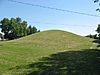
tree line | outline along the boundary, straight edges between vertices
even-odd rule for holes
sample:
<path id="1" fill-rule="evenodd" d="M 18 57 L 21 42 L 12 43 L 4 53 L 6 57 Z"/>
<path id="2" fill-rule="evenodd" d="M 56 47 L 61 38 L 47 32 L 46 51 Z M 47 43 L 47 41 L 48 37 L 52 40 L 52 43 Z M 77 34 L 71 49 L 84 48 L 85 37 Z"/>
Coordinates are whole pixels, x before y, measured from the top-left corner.
<path id="1" fill-rule="evenodd" d="M 10 40 L 22 37 L 28 35 L 38 32 L 40 32 L 40 30 L 36 30 L 38 29 L 34 26 L 29 25 L 28 26 L 27 21 L 23 21 L 20 17 L 16 17 L 18 18 L 13 18 L 9 19 L 7 18 L 3 18 L 0 22 L 1 33 L 2 31 L 4 34 L 4 38 Z"/>
<path id="2" fill-rule="evenodd" d="M 91 38 L 100 40 L 100 25 L 99 23 L 97 28 L 96 31 L 98 34 L 92 35 L 91 34 L 86 36 L 86 37 L 90 37 Z M 100 0 L 94 0 L 94 3 L 99 3 L 99 7 L 100 5 Z M 95 10 L 100 12 L 100 8 L 98 8 Z"/>
<path id="3" fill-rule="evenodd" d="M 87 37 L 95 39 L 99 39 L 100 41 L 100 24 L 98 24 L 98 26 L 96 30 L 97 34 L 91 35 L 92 34 L 85 36 Z"/>

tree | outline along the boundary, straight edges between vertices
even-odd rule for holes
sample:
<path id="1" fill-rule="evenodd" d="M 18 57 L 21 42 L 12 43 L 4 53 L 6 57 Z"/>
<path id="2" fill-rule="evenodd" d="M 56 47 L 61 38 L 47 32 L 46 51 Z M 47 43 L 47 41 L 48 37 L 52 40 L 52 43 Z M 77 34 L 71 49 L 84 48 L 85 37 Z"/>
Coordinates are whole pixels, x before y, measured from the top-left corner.
<path id="1" fill-rule="evenodd" d="M 39 32 L 40 32 L 40 30 L 36 31 Z"/>
<path id="2" fill-rule="evenodd" d="M 94 40 L 95 39 L 98 39 L 97 34 L 93 35 Z"/>
<path id="3" fill-rule="evenodd" d="M 20 17 L 17 17 L 17 18 L 11 18 L 12 19 L 4 18 L 3 20 L 0 21 L 0 28 L 1 28 L 1 32 L 3 32 L 4 34 L 5 39 L 10 39 L 11 40 L 11 39 L 16 39 L 16 38 L 19 38 L 24 36 L 29 35 L 37 32 L 37 28 L 35 26 L 32 27 L 31 25 L 29 27 L 27 23 L 27 21 L 22 21 L 22 19 Z M 28 26 L 28 27 L 27 26 Z"/>
<path id="4" fill-rule="evenodd" d="M 93 35 L 90 34 L 90 35 L 85 36 L 87 37 L 95 39 L 98 39 L 97 34 Z"/>
<path id="5" fill-rule="evenodd" d="M 9 38 L 12 39 L 17 38 L 17 28 L 16 19 L 12 18 L 11 17 L 10 23 L 12 28 L 10 34 L 9 33 Z"/>
<path id="6" fill-rule="evenodd" d="M 31 24 L 29 27 L 28 25 L 27 31 L 27 35 L 33 34 L 32 33 L 32 29 Z"/>
<path id="7" fill-rule="evenodd" d="M 36 33 L 37 31 L 37 29 L 34 25 L 32 28 L 32 33 Z"/>
<path id="8" fill-rule="evenodd" d="M 94 0 L 94 3 L 99 2 L 99 0 Z"/>
<path id="9" fill-rule="evenodd" d="M 1 25 L 0 24 L 1 31 L 5 34 L 4 36 L 5 40 L 9 35 L 9 33 L 11 30 L 10 20 L 8 18 L 4 18 L 4 19 L 0 21 Z"/>
<path id="10" fill-rule="evenodd" d="M 28 25 L 27 31 L 28 35 L 38 32 L 36 27 L 34 25 L 32 28 L 31 24 L 29 27 Z"/>
<path id="11" fill-rule="evenodd" d="M 99 23 L 96 31 L 98 33 L 98 37 L 100 40 L 100 25 Z"/>
<path id="12" fill-rule="evenodd" d="M 99 3 L 100 6 L 100 0 L 94 0 L 94 3 Z M 98 8 L 95 10 L 100 12 L 100 8 Z"/>

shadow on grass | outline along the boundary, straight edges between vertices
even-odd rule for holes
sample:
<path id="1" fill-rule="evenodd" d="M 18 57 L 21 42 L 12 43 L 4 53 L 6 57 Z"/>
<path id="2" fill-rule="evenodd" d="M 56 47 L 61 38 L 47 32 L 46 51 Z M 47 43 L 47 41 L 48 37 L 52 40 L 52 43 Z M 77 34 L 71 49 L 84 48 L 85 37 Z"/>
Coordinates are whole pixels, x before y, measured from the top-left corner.
<path id="1" fill-rule="evenodd" d="M 100 39 L 96 39 L 92 42 L 95 43 L 99 44 L 96 46 L 99 47 L 100 47 Z"/>
<path id="2" fill-rule="evenodd" d="M 56 54 L 52 54 L 51 56 L 42 58 L 41 60 L 40 58 L 40 62 L 29 64 L 27 65 L 29 69 L 30 68 L 34 70 L 32 70 L 27 74 L 25 75 L 100 75 L 100 51 L 95 49 L 90 49 L 92 50 L 86 49 L 85 50 L 79 51 L 72 51 L 60 52 Z M 35 68 L 36 70 L 33 69 Z"/>

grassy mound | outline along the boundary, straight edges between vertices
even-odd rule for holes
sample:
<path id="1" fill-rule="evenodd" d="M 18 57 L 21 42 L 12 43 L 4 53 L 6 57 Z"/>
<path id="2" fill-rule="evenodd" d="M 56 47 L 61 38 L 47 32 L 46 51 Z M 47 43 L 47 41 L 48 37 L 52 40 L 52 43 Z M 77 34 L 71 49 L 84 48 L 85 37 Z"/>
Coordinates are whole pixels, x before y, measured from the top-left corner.
<path id="1" fill-rule="evenodd" d="M 50 30 L 42 32 L 35 34 L 16 40 L 13 41 L 17 44 L 30 45 L 35 45 L 37 47 L 43 47 L 41 48 L 45 47 L 43 48 L 57 49 L 61 50 L 75 48 L 73 49 L 78 48 L 90 47 L 91 45 L 91 39 L 77 35 L 69 32 L 58 30 Z"/>
<path id="2" fill-rule="evenodd" d="M 91 47 L 92 45 L 91 41 L 93 40 L 91 39 L 77 35 L 69 32 L 58 30 L 47 30 L 49 31 L 45 31 L 31 35 L 18 39 L 10 41 L 4 42 L 0 42 L 0 74 L 3 75 L 18 75 L 22 74 L 23 75 L 22 73 L 25 73 L 31 70 L 29 69 L 24 69 L 18 70 L 20 69 L 16 70 L 15 68 L 13 71 L 13 68 L 17 66 L 31 64 L 29 63 L 39 62 L 42 57 L 46 57 L 52 54 L 65 51 L 73 51 L 73 50 L 75 51 L 83 49 L 87 49 Z"/>

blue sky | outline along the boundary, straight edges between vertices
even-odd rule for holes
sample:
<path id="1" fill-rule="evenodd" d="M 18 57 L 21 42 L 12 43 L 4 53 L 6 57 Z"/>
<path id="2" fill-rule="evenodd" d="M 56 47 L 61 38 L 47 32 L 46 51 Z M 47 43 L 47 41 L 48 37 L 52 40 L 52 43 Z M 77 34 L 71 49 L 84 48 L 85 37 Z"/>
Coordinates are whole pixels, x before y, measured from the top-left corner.
<path id="1" fill-rule="evenodd" d="M 59 29 L 72 32 L 80 35 L 94 34 L 97 26 L 100 22 L 100 17 L 96 17 L 83 15 L 73 13 L 65 12 L 54 10 L 48 9 L 32 6 L 16 3 L 11 2 L 7 0 L 0 0 L 0 20 L 6 17 L 6 18 L 17 17 L 21 17 L 23 21 L 24 20 L 28 21 L 29 26 L 30 25 L 33 25 L 37 27 L 39 29 L 43 31 L 43 30 L 54 29 Z M 69 10 L 76 11 L 80 12 L 93 14 L 98 15 L 100 15 L 100 13 L 94 10 L 99 7 L 98 4 L 94 4 L 93 1 L 95 0 L 15 0 L 18 1 L 25 2 L 27 3 L 43 5 L 43 6 L 47 6 L 51 7 L 64 9 Z M 36 22 L 40 22 L 41 23 L 36 23 Z"/>

